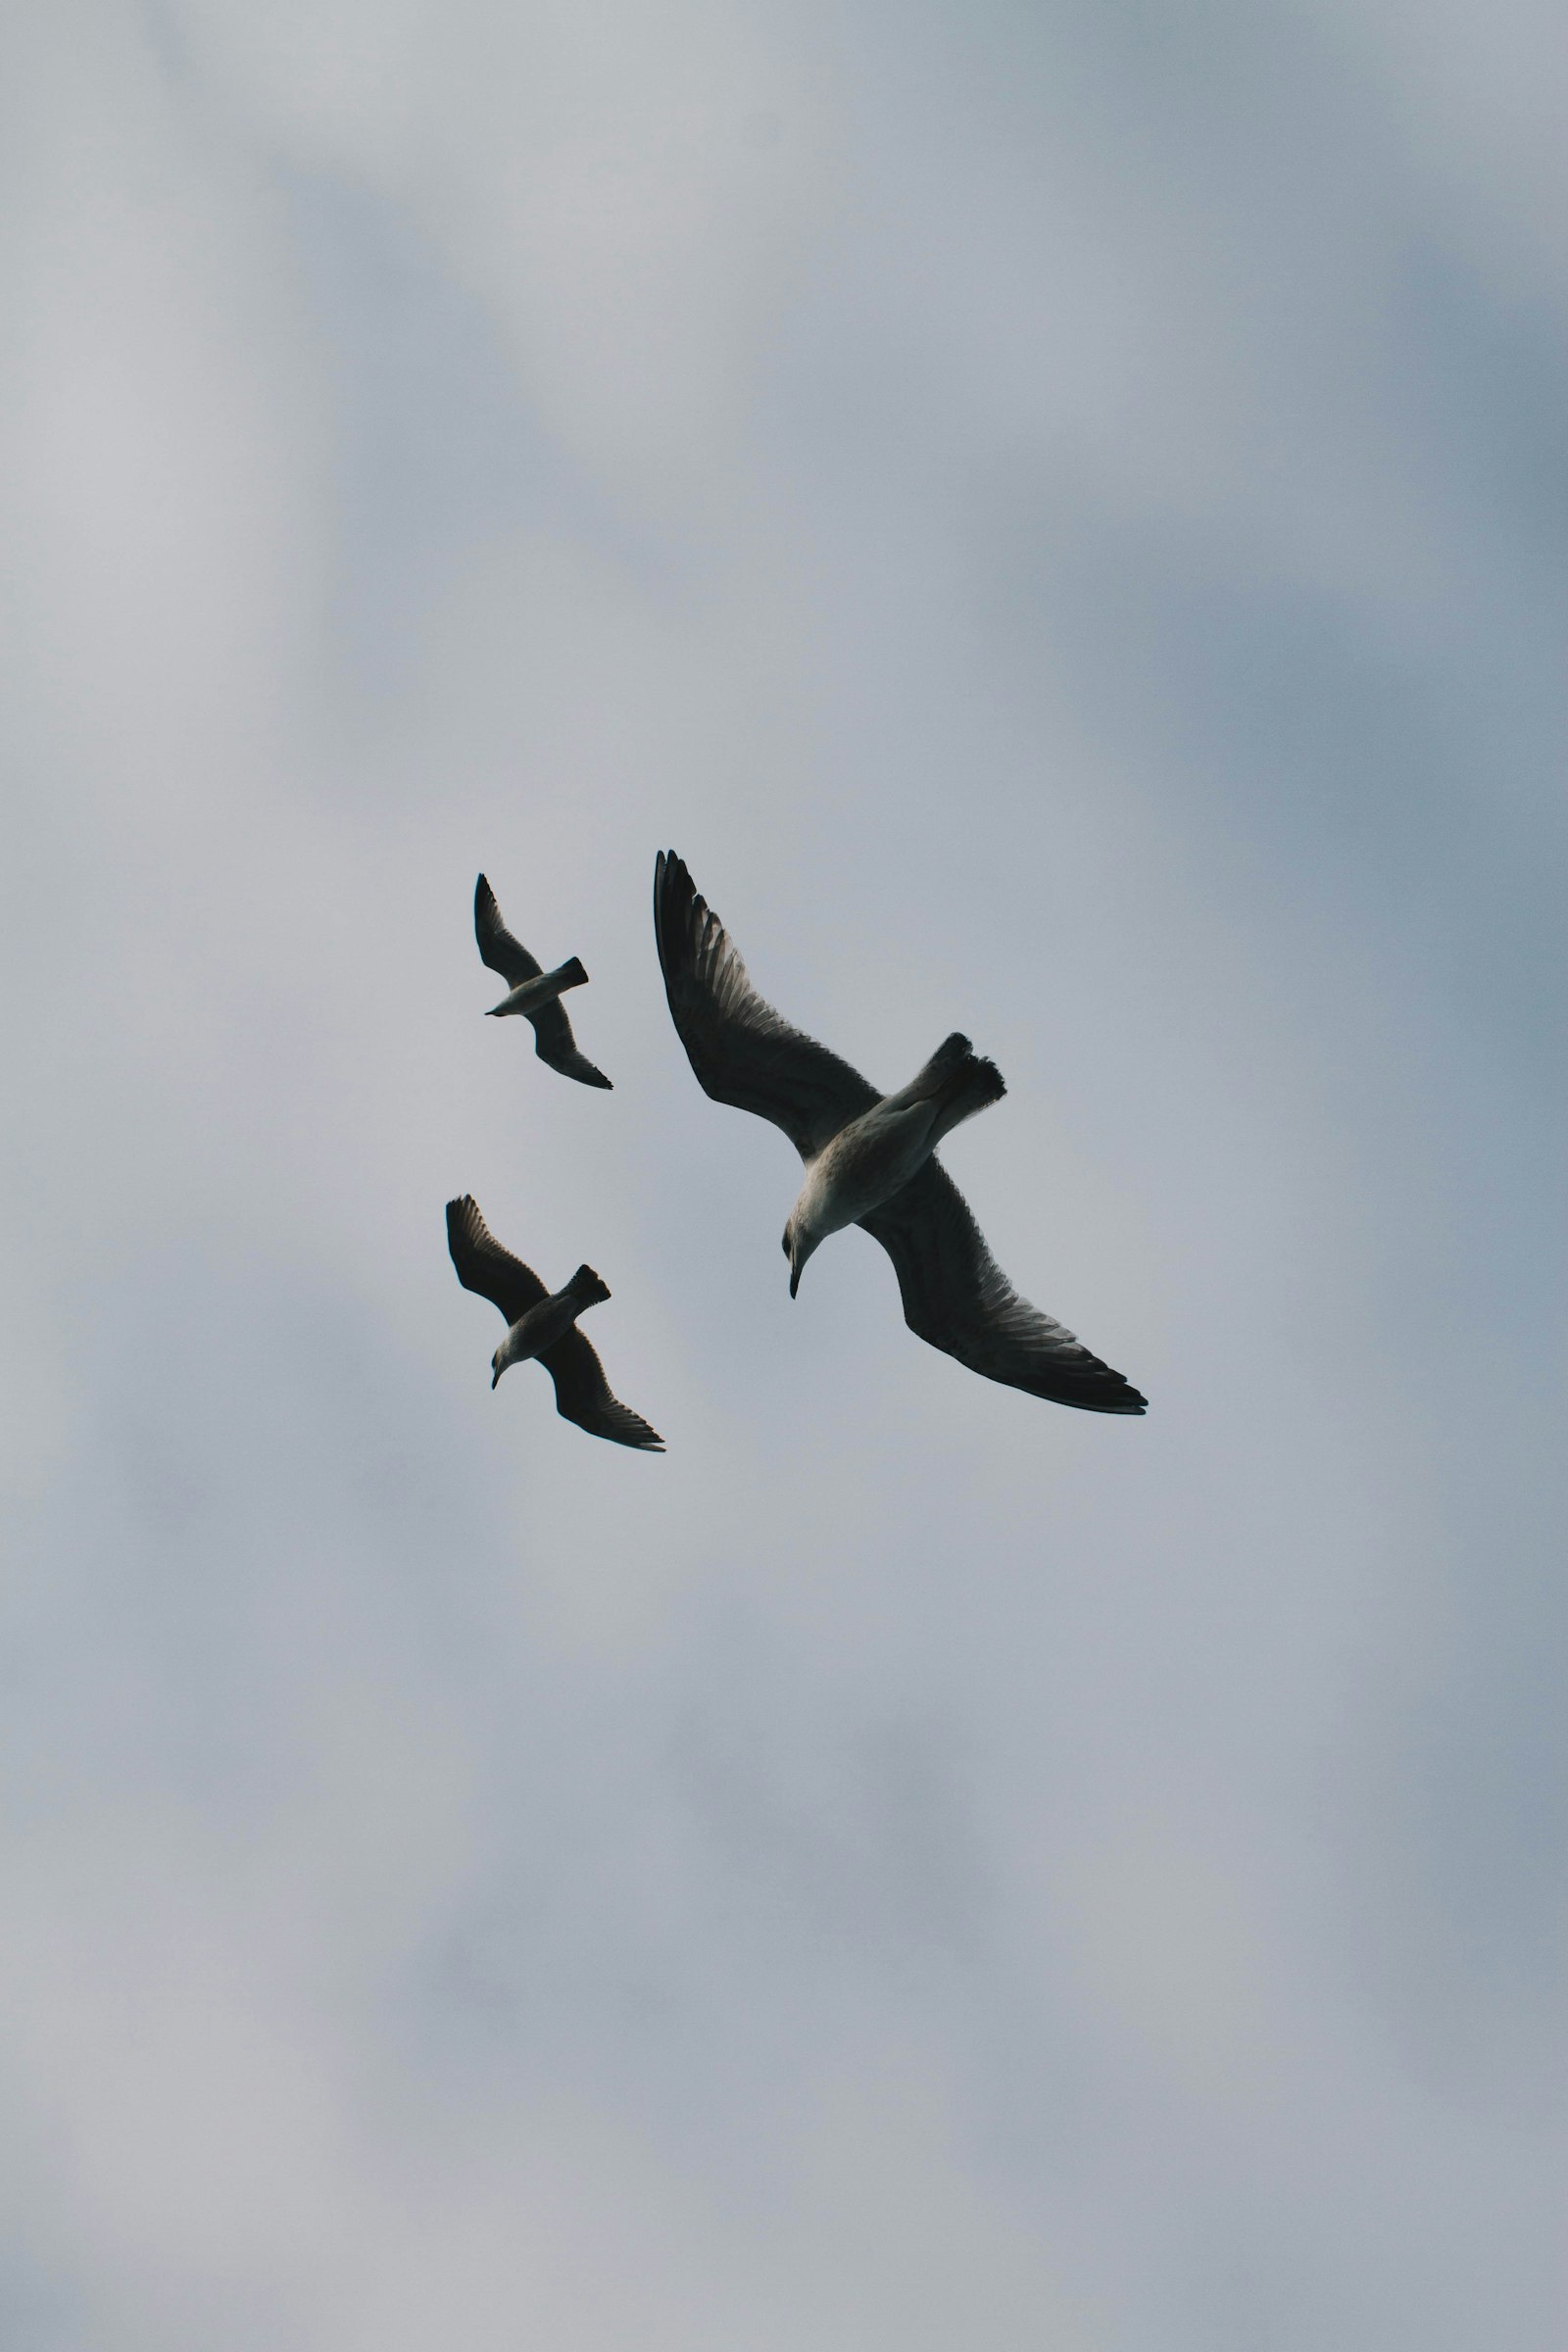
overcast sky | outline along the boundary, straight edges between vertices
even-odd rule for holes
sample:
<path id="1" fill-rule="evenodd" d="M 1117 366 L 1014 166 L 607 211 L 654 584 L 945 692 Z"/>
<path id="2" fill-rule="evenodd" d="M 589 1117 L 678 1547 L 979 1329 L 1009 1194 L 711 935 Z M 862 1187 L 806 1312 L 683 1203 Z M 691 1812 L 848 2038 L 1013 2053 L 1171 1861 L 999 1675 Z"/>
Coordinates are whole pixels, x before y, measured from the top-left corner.
<path id="1" fill-rule="evenodd" d="M 1561 23 L 1544 0 L 1304 0 L 1300 7 L 468 0 L 35 0 L 13 15 L 0 85 L 4 165 L 7 1142 L 0 2019 L 6 2352 L 1561 2352 L 1565 2082 L 1561 972 L 1565 385 Z M 945 1152 L 1010 1277 L 1149 1394 L 1146 1422 L 1074 1414 L 977 1380 L 905 1332 L 889 1262 L 858 1233 L 824 1247 L 791 1304 L 778 1239 L 799 1173 L 783 1138 L 700 1095 L 666 1017 L 649 910 L 660 847 L 682 853 L 770 999 L 889 1087 L 961 1026 L 1010 1086 Z M 441 1204 L 462 1190 L 549 1280 L 590 1259 L 613 1291 L 590 1324 L 615 1389 L 667 1437 L 662 1459 L 589 1441 L 527 1366 L 487 1388 L 500 1322 L 453 1279 Z M 545 1071 L 474 956 L 469 902 L 482 866 L 520 937 L 593 974 L 570 1009 L 610 1095 Z"/>

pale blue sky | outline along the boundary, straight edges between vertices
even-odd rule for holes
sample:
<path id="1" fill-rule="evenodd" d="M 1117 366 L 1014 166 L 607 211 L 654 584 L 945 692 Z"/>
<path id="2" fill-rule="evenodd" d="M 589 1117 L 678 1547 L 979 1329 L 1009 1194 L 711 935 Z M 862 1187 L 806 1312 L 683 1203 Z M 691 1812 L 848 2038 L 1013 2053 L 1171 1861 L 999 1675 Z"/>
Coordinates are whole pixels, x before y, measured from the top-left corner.
<path id="1" fill-rule="evenodd" d="M 2 1477 L 7 1516 L 0 2316 L 16 2352 L 506 2349 L 1148 2352 L 1556 2352 L 1563 2338 L 1562 871 L 1562 172 L 1545 11 L 992 9 L 322 7 L 213 5 L 30 11 L 6 73 L 8 766 L 23 787 L 3 929 L 12 996 Z M 792 1305 L 778 1241 L 797 1170 L 781 1138 L 700 1096 L 664 1011 L 648 910 L 655 851 L 673 844 L 730 925 L 764 994 L 890 1085 L 960 1025 L 1010 1085 L 946 1153 L 1006 1269 L 1149 1393 L 1146 1423 L 1073 1415 L 974 1380 L 905 1333 L 886 1261 L 854 1234 L 823 1249 Z M 441 1202 L 464 1189 L 543 1272 L 593 1261 L 614 1293 L 592 1327 L 616 1388 L 667 1436 L 662 1460 L 592 1444 L 526 1370 L 488 1393 L 492 1321 L 446 1262 Z M 496 1023 L 468 923 L 481 865 L 521 937 L 594 975 L 572 1012 L 613 1094 L 567 1087 Z"/>

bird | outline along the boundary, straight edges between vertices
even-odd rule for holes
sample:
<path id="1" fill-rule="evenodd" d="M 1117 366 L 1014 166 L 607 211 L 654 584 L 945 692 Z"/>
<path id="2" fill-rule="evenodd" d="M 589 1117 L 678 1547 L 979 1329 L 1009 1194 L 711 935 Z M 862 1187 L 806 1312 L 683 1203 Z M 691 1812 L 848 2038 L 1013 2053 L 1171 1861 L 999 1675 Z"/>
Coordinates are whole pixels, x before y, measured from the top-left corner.
<path id="1" fill-rule="evenodd" d="M 957 1032 L 949 1037 L 907 1087 L 886 1098 L 849 1063 L 791 1025 L 758 994 L 722 922 L 697 891 L 684 861 L 671 851 L 658 854 L 655 880 L 655 935 L 672 1019 L 698 1082 L 711 1099 L 764 1117 L 784 1131 L 806 1163 L 803 1186 L 782 1237 L 794 1298 L 805 1263 L 829 1234 L 853 1223 L 870 1233 L 894 1262 L 906 1323 L 917 1336 L 983 1377 L 1084 1411 L 1143 1415 L 1147 1398 L 1060 1324 L 1019 1296 L 996 1263 L 964 1200 L 934 1154 L 942 1136 L 1006 1092 L 1000 1072 Z"/>
<path id="2" fill-rule="evenodd" d="M 559 1413 L 593 1435 L 636 1449 L 663 1451 L 664 1442 L 647 1421 L 612 1396 L 596 1350 L 576 1327 L 577 1316 L 612 1295 L 594 1269 L 582 1264 L 560 1291 L 551 1293 L 538 1275 L 493 1238 L 471 1194 L 448 1201 L 446 1215 L 449 1250 L 461 1285 L 491 1300 L 506 1317 L 508 1332 L 492 1357 L 492 1392 L 509 1365 L 537 1358 L 553 1378 Z"/>
<path id="3" fill-rule="evenodd" d="M 494 892 L 483 872 L 477 878 L 474 903 L 475 935 L 482 962 L 507 980 L 510 991 L 500 1004 L 488 1008 L 490 1018 L 517 1014 L 530 1020 L 535 1033 L 537 1056 L 554 1069 L 586 1085 L 609 1090 L 612 1082 L 577 1050 L 569 1020 L 559 999 L 565 990 L 587 984 L 588 973 L 576 956 L 546 974 L 536 959 L 506 928 Z"/>

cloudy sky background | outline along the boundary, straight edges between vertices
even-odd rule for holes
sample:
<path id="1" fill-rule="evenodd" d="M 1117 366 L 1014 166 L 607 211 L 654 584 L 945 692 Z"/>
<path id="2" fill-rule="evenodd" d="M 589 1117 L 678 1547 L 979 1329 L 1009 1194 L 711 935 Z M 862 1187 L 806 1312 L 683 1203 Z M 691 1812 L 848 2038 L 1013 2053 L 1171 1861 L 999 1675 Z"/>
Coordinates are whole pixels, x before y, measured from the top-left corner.
<path id="1" fill-rule="evenodd" d="M 823 2352 L 1050 2345 L 1054 2352 L 1556 2352 L 1564 2337 L 1561 873 L 1565 255 L 1557 13 L 1543 5 L 833 6 L 56 3 L 12 18 L 3 91 L 8 1002 L 0 2031 L 0 2330 L 14 2352 Z M 890 1086 L 957 1024 L 1002 1063 L 1011 1092 L 946 1153 L 1007 1271 L 1151 1395 L 1144 1424 L 1068 1414 L 973 1379 L 904 1333 L 888 1262 L 855 1234 L 822 1251 L 791 1305 L 778 1240 L 798 1170 L 783 1139 L 700 1096 L 666 1019 L 648 916 L 654 851 L 675 845 L 768 996 Z M 591 1326 L 616 1389 L 666 1434 L 663 1460 L 587 1441 L 526 1369 L 487 1393 L 498 1321 L 451 1276 L 440 1205 L 462 1189 L 550 1277 L 590 1257 L 615 1294 Z M 468 922 L 480 865 L 521 937 L 594 974 L 572 1014 L 614 1094 L 564 1085 L 494 1023 Z"/>

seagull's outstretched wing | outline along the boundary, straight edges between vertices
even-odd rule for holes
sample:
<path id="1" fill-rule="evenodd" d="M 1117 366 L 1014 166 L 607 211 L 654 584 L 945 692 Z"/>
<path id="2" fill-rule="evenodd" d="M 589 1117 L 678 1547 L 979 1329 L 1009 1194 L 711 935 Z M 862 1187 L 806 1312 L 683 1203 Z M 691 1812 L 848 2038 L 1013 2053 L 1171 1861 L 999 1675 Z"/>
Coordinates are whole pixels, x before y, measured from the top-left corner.
<path id="1" fill-rule="evenodd" d="M 450 1254 L 462 1285 L 492 1301 L 504 1315 L 509 1327 L 550 1294 L 539 1277 L 494 1239 L 471 1195 L 447 1202 L 446 1217 Z"/>
<path id="2" fill-rule="evenodd" d="M 535 1035 L 537 1056 L 562 1074 L 593 1087 L 610 1090 L 613 1083 L 577 1049 L 568 1017 L 559 999 L 543 1006 L 535 1014 L 522 1016 L 531 1020 Z"/>
<path id="3" fill-rule="evenodd" d="M 492 888 L 482 872 L 477 878 L 474 905 L 474 919 L 476 939 L 482 962 L 505 978 L 510 988 L 515 988 L 525 980 L 540 977 L 543 968 L 533 956 L 507 929 Z"/>
<path id="4" fill-rule="evenodd" d="M 663 1450 L 663 1441 L 648 1422 L 612 1396 L 595 1348 L 575 1326 L 538 1358 L 550 1373 L 555 1386 L 558 1412 L 592 1435 L 643 1450 Z"/>
<path id="5" fill-rule="evenodd" d="M 1070 1331 L 1017 1296 L 993 1258 L 969 1209 L 949 1176 L 933 1156 L 910 1181 L 860 1223 L 888 1251 L 898 1276 L 906 1323 L 918 1336 L 981 1375 L 1062 1404 L 1104 1413 L 1143 1414 L 1147 1400 L 1120 1375 L 1083 1347 Z"/>
<path id="6" fill-rule="evenodd" d="M 752 987 L 743 961 L 720 921 L 696 890 L 684 862 L 671 852 L 657 857 L 655 886 L 656 937 L 672 1018 L 698 1081 L 710 1098 L 766 1118 L 786 1132 L 804 1159 L 811 1156 L 849 1122 L 880 1100 L 877 1091 L 847 1062 L 791 1026 Z"/>
<path id="7" fill-rule="evenodd" d="M 505 926 L 493 890 L 482 872 L 476 882 L 474 915 L 476 940 L 483 964 L 501 974 L 514 989 L 526 979 L 539 977 L 543 967 Z M 524 1014 L 534 1029 L 537 1056 L 560 1073 L 598 1088 L 610 1089 L 612 1082 L 577 1049 L 568 1017 L 558 998 L 532 1014 Z"/>

